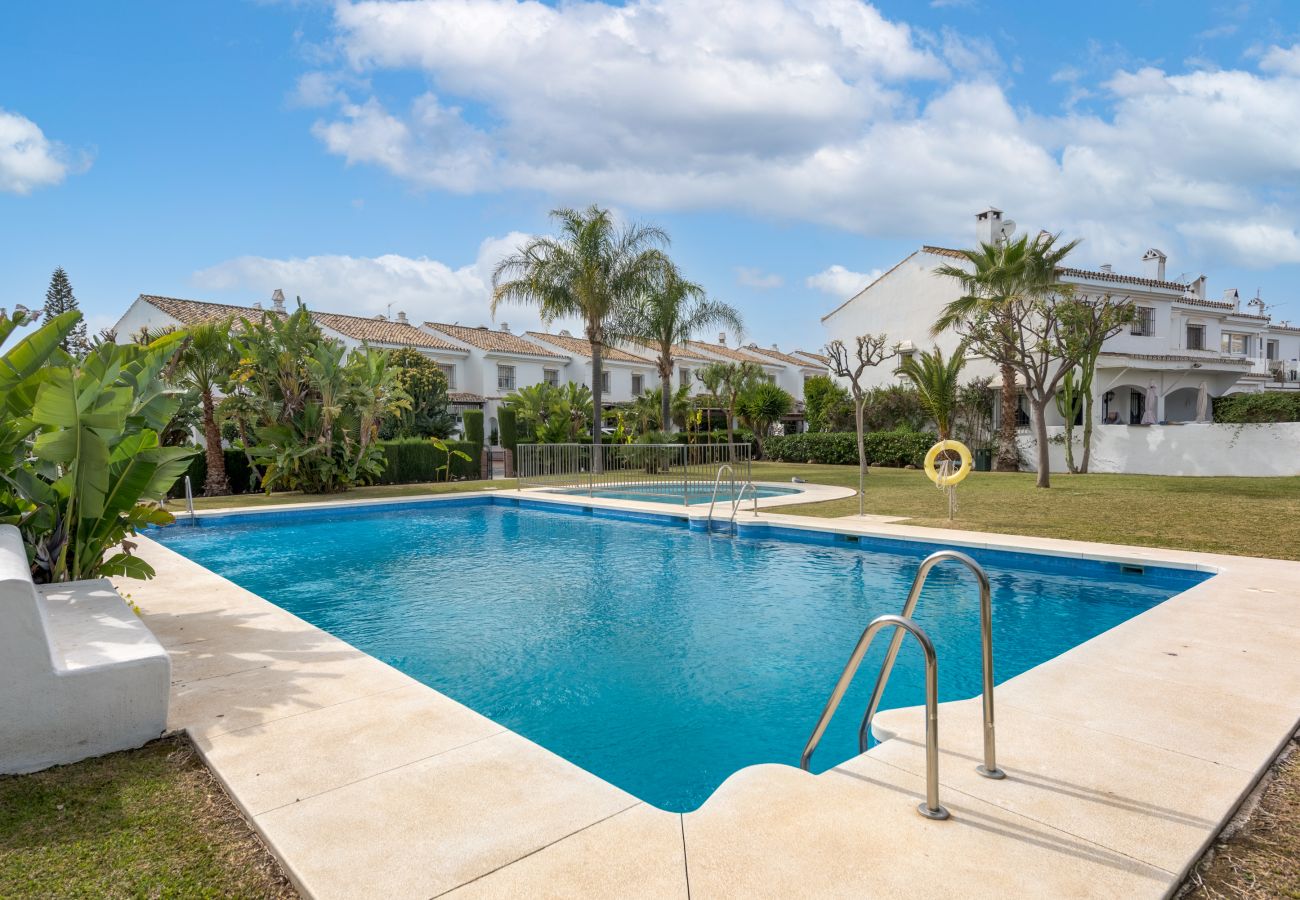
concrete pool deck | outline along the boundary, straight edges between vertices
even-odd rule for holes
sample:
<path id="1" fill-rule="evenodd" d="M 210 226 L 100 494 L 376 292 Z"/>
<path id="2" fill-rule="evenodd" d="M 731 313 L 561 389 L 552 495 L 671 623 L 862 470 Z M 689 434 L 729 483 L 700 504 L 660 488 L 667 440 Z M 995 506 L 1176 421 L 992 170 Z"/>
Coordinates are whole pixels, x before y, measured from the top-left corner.
<path id="1" fill-rule="evenodd" d="M 1300 563 L 903 526 L 880 519 L 811 519 L 764 512 L 757 522 L 924 541 L 940 547 L 986 547 L 1213 570 L 1218 575 L 996 688 L 999 761 L 1009 778 L 990 782 L 974 774 L 980 746 L 978 698 L 940 707 L 940 796 L 952 819 L 930 822 L 914 811 L 924 792 L 923 721 L 919 709 L 888 710 L 875 720 L 881 745 L 817 777 L 786 765 L 755 766 L 734 774 L 699 810 L 681 815 L 658 810 L 155 542 L 142 537 L 138 552 L 158 569 L 154 582 L 117 581 L 173 658 L 172 727 L 187 729 L 211 766 L 304 892 L 317 897 L 539 896 L 574 897 L 880 896 L 918 890 L 967 896 L 1163 896 L 1173 889 L 1272 760 L 1300 720 Z M 544 495 L 546 501 L 666 513 L 664 504 Z M 432 504 L 466 496 L 428 497 Z"/>

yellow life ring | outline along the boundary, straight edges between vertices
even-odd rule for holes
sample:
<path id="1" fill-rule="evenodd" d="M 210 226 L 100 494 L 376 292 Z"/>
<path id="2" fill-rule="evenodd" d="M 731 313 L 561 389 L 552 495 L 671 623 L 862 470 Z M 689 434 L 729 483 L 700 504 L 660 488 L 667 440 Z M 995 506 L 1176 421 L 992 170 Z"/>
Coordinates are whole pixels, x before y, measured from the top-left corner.
<path id="1" fill-rule="evenodd" d="M 961 442 L 954 440 L 943 440 L 933 445 L 927 453 L 924 460 L 924 470 L 928 478 L 939 487 L 948 487 L 956 485 L 966 478 L 972 468 L 972 455 L 969 449 Z M 957 471 L 942 476 L 935 468 L 935 462 L 940 453 L 948 450 L 954 450 L 960 456 L 960 465 Z"/>

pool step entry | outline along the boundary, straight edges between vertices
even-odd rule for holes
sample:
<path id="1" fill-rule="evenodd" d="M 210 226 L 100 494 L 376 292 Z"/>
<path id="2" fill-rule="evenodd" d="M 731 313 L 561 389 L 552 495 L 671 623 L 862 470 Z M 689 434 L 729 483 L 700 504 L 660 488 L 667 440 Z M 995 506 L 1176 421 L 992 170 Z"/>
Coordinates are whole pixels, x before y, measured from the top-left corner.
<path id="1" fill-rule="evenodd" d="M 753 509 L 753 515 L 758 516 L 758 489 L 752 480 L 746 481 L 737 492 L 734 468 L 729 464 L 721 464 L 717 471 L 705 524 L 705 531 L 712 533 L 713 529 L 713 517 L 718 491 L 724 474 L 730 473 L 733 499 L 728 519 L 729 533 L 735 534 L 737 530 L 735 521 L 737 513 L 747 490 L 752 491 Z"/>
<path id="2" fill-rule="evenodd" d="M 1005 779 L 1005 773 L 997 766 L 994 715 L 994 670 L 991 625 L 991 592 L 989 579 L 981 566 L 966 554 L 953 550 L 942 550 L 928 556 L 920 565 L 900 615 L 886 615 L 875 618 L 863 632 L 803 752 L 800 766 L 807 771 L 813 753 L 876 634 L 884 627 L 893 627 L 893 635 L 859 730 L 859 752 L 867 752 L 872 719 L 877 712 L 905 633 L 911 633 L 921 645 L 925 655 L 927 800 L 918 808 L 922 815 L 936 819 L 948 818 L 948 814 L 938 802 L 938 776 L 936 670 L 937 666 L 933 645 L 925 631 L 913 621 L 912 617 L 929 572 L 940 563 L 949 559 L 963 564 L 975 575 L 979 588 L 983 691 L 983 762 L 975 768 L 981 775 L 993 779 Z"/>

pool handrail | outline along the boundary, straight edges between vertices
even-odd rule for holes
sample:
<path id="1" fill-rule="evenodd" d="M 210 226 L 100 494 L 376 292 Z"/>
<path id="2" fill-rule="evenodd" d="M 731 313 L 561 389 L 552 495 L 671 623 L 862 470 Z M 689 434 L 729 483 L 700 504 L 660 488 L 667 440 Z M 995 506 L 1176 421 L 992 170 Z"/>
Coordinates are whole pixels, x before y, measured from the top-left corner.
<path id="1" fill-rule="evenodd" d="M 719 466 L 716 474 L 711 498 L 710 505 L 706 519 L 706 530 L 711 530 L 711 524 L 716 501 L 717 493 L 724 472 L 730 472 L 732 477 L 731 479 L 733 494 L 735 490 L 735 471 L 733 466 L 728 463 L 724 463 Z"/>
<path id="2" fill-rule="evenodd" d="M 736 516 L 746 490 L 752 488 L 753 515 L 757 516 L 759 511 L 758 504 L 758 488 L 751 479 L 741 486 L 740 490 L 735 494 L 729 519 L 729 523 L 734 532 Z"/>
<path id="3" fill-rule="evenodd" d="M 939 820 L 949 818 L 949 812 L 939 803 L 938 752 L 937 670 L 936 653 L 932 642 L 924 630 L 909 618 L 886 613 L 874 619 L 867 625 L 857 643 L 801 755 L 800 768 L 808 772 L 811 759 L 833 716 L 877 633 L 885 627 L 893 627 L 895 637 L 901 641 L 904 632 L 912 634 L 921 646 L 925 660 L 926 772 L 926 800 L 917 806 L 919 813 L 928 818 Z"/>
<path id="4" fill-rule="evenodd" d="M 940 550 L 925 558 L 920 565 L 900 615 L 910 620 L 913 614 L 929 572 L 939 563 L 945 560 L 954 560 L 963 564 L 975 575 L 979 586 L 981 647 L 982 658 L 983 746 L 984 762 L 975 768 L 983 776 L 994 779 L 1005 778 L 1005 772 L 997 767 L 996 758 L 994 712 L 994 675 L 990 581 L 982 567 L 968 555 L 956 550 Z M 872 719 L 879 708 L 887 682 L 902 642 L 902 632 L 896 632 L 891 641 L 859 731 L 859 750 L 864 753 L 867 749 Z"/>

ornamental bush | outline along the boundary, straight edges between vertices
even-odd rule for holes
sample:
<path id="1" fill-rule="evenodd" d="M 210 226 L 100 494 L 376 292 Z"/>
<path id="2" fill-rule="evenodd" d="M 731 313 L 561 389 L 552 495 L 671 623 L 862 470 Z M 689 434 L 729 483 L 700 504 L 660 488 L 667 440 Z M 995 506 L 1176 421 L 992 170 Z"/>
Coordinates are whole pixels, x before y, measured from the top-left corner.
<path id="1" fill-rule="evenodd" d="M 766 442 L 767 458 L 773 461 L 843 465 L 856 465 L 858 461 L 855 433 L 850 432 L 808 433 L 769 438 Z M 870 432 L 865 436 L 865 444 L 868 463 L 887 467 L 920 466 L 928 449 L 938 440 L 934 433 L 899 430 Z"/>
<path id="2" fill-rule="evenodd" d="M 1300 393 L 1286 392 L 1236 395 L 1217 399 L 1213 403 L 1213 418 L 1216 423 L 1234 424 L 1294 422 L 1300 421 Z"/>
<path id="3" fill-rule="evenodd" d="M 482 410 L 473 409 L 463 411 L 462 416 L 464 427 L 464 441 L 480 449 L 483 445 L 484 429 L 484 414 Z"/>
<path id="4" fill-rule="evenodd" d="M 502 406 L 498 411 L 499 433 L 500 445 L 515 455 L 518 441 L 517 418 L 514 410 Z"/>
<path id="5" fill-rule="evenodd" d="M 442 480 L 441 467 L 447 464 L 447 454 L 437 449 L 429 439 L 407 438 L 380 442 L 384 465 L 383 471 L 371 481 L 376 484 L 403 484 L 429 482 Z M 451 454 L 451 479 L 462 478 L 478 479 L 480 473 L 479 455 L 482 449 L 467 441 L 445 441 L 446 445 L 453 451 L 459 450 L 472 457 L 468 461 Z"/>

